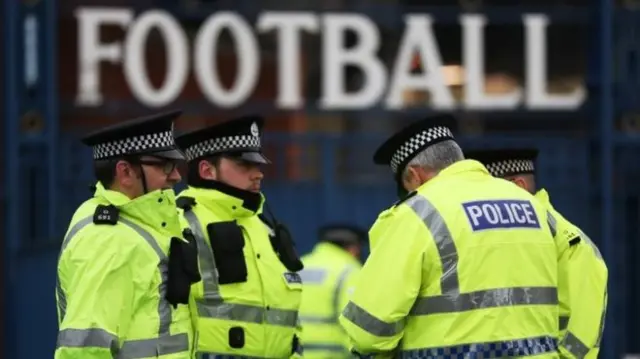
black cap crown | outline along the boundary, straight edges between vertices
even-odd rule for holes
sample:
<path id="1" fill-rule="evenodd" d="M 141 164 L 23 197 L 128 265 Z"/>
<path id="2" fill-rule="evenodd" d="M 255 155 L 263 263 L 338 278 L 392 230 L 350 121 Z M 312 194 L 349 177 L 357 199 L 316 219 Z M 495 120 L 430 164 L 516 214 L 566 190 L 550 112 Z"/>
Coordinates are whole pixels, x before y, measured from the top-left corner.
<path id="1" fill-rule="evenodd" d="M 367 232 L 361 228 L 353 225 L 337 223 L 325 225 L 318 230 L 318 240 L 328 242 L 342 244 L 362 244 L 367 242 L 368 238 Z"/>
<path id="2" fill-rule="evenodd" d="M 539 151 L 535 149 L 496 149 L 492 150 L 472 150 L 465 152 L 466 159 L 472 159 L 480 162 L 485 166 L 492 176 L 497 177 L 503 177 L 524 174 L 531 174 L 535 173 L 535 162 Z"/>
<path id="3" fill-rule="evenodd" d="M 414 123 L 406 127 L 394 135 L 381 145 L 376 151 L 373 159 L 375 164 L 389 165 L 396 176 L 400 175 L 406 166 L 418 153 L 430 146 L 446 140 L 453 140 L 454 137 L 449 127 L 455 120 L 452 116 L 442 115 L 425 119 Z"/>
<path id="4" fill-rule="evenodd" d="M 93 160 L 101 160 L 129 156 L 150 155 L 175 159 L 184 159 L 183 155 L 174 142 L 174 121 L 183 113 L 179 110 L 146 116 L 104 128 L 85 136 L 82 141 L 85 145 L 93 147 Z"/>
<path id="5" fill-rule="evenodd" d="M 269 163 L 269 161 L 262 153 L 261 139 L 264 122 L 263 118 L 259 116 L 246 116 L 219 124 L 181 135 L 176 138 L 177 145 L 185 151 L 188 161 L 190 161 L 204 157 L 219 154 L 235 155 L 247 161 L 259 163 Z"/>

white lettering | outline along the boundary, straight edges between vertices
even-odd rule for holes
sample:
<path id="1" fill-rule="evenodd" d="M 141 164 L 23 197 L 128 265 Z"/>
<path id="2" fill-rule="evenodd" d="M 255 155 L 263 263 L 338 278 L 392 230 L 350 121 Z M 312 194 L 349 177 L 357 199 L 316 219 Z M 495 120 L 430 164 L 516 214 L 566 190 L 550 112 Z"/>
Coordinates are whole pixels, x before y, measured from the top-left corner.
<path id="1" fill-rule="evenodd" d="M 535 212 L 533 210 L 531 204 L 527 203 L 524 204 L 522 204 L 522 209 L 526 218 L 528 224 L 537 224 Z"/>
<path id="2" fill-rule="evenodd" d="M 435 109 L 444 110 L 450 110 L 455 108 L 455 102 L 451 93 L 445 84 L 442 61 L 432 27 L 432 18 L 427 15 L 409 15 L 404 18 L 408 28 L 405 32 L 399 45 L 400 49 L 396 59 L 390 83 L 390 89 L 386 101 L 387 106 L 392 109 L 400 109 L 403 104 L 403 93 L 407 90 L 429 90 L 432 96 L 432 105 Z M 424 70 L 421 74 L 411 74 L 414 55 L 417 53 L 422 61 Z"/>
<path id="3" fill-rule="evenodd" d="M 108 61 L 115 64 L 121 61 L 122 50 L 118 43 L 101 44 L 100 37 L 100 25 L 117 25 L 124 28 L 129 25 L 133 19 L 133 11 L 126 9 L 94 7 L 81 7 L 75 10 L 75 16 L 78 20 L 78 44 L 79 48 L 78 55 L 78 93 L 76 97 L 76 104 L 83 106 L 98 106 L 102 104 L 103 99 L 100 87 L 100 61 Z"/>
<path id="4" fill-rule="evenodd" d="M 495 210 L 497 213 L 499 221 L 499 223 L 504 224 L 508 224 L 513 222 L 508 219 L 509 218 L 505 218 L 503 210 L 503 206 L 502 206 L 498 203 L 496 203 L 492 206 L 494 206 Z"/>
<path id="5" fill-rule="evenodd" d="M 244 19 L 232 12 L 222 11 L 209 17 L 198 34 L 195 41 L 195 61 L 196 79 L 206 98 L 212 103 L 221 107 L 228 108 L 240 105 L 250 96 L 256 85 L 259 74 L 259 49 L 257 41 L 253 35 L 251 29 Z M 235 40 L 238 64 L 235 84 L 228 90 L 223 89 L 218 75 L 217 68 L 216 54 L 218 37 L 224 28 L 228 28 L 231 35 Z"/>
<path id="6" fill-rule="evenodd" d="M 463 53 L 465 73 L 465 95 L 464 104 L 466 109 L 472 110 L 495 109 L 512 109 L 517 107 L 522 99 L 522 94 L 520 90 L 500 96 L 496 95 L 490 96 L 485 93 L 484 88 L 486 82 L 484 74 L 485 70 L 484 65 L 484 28 L 487 22 L 486 17 L 479 15 L 462 15 L 461 20 L 463 28 Z"/>
<path id="7" fill-rule="evenodd" d="M 258 30 L 264 32 L 273 30 L 277 30 L 279 47 L 278 50 L 278 79 L 279 87 L 278 96 L 276 100 L 278 107 L 282 109 L 296 109 L 305 105 L 301 95 L 300 84 L 300 31 L 305 30 L 311 32 L 317 31 L 319 27 L 319 22 L 317 16 L 311 13 L 289 13 L 269 12 L 261 15 L 257 25 Z"/>
<path id="8" fill-rule="evenodd" d="M 547 70 L 546 65 L 546 28 L 549 22 L 548 18 L 543 15 L 535 14 L 537 15 L 524 15 L 526 38 L 526 104 L 529 109 L 538 110 L 572 110 L 578 108 L 584 101 L 587 95 L 583 87 L 579 88 L 569 95 L 551 95 L 546 92 L 546 74 Z"/>
<path id="9" fill-rule="evenodd" d="M 475 206 L 468 206 L 467 209 L 469 215 L 472 221 L 474 226 L 478 226 L 479 225 L 478 218 L 479 218 L 483 215 L 481 210 L 479 206 L 473 205 Z"/>
<path id="10" fill-rule="evenodd" d="M 380 45 L 380 38 L 378 30 L 373 22 L 365 16 L 352 14 L 330 14 L 323 17 L 323 52 L 322 56 L 324 71 L 322 82 L 323 93 L 320 102 L 320 106 L 325 109 L 359 109 L 369 107 L 375 104 L 384 91 L 387 78 L 385 67 L 376 55 Z M 346 64 L 357 65 L 362 69 L 364 77 L 362 88 L 354 94 L 348 94 L 345 90 L 345 68 Z M 351 30 L 355 32 L 359 41 L 353 48 L 347 49 L 344 43 L 346 30 Z"/>
<path id="11" fill-rule="evenodd" d="M 498 215 L 496 211 L 491 204 L 487 203 L 486 203 L 482 205 L 482 210 L 484 214 L 485 217 L 490 224 L 497 224 L 499 219 L 498 220 Z"/>
<path id="12" fill-rule="evenodd" d="M 522 213 L 523 211 L 522 207 L 518 204 L 516 203 L 511 203 L 510 205 L 512 212 L 513 212 L 517 222 L 520 223 L 526 223 L 526 219 L 523 215 Z"/>
<path id="13" fill-rule="evenodd" d="M 150 10 L 140 16 L 129 30 L 125 45 L 125 56 L 124 73 L 134 95 L 142 103 L 150 107 L 162 107 L 174 101 L 181 93 L 188 76 L 189 67 L 187 38 L 177 21 L 167 12 L 159 10 Z M 166 46 L 167 69 L 165 75 L 164 83 L 160 89 L 154 89 L 147 75 L 145 60 L 146 41 L 149 33 L 152 28 L 157 28 L 164 39 Z"/>

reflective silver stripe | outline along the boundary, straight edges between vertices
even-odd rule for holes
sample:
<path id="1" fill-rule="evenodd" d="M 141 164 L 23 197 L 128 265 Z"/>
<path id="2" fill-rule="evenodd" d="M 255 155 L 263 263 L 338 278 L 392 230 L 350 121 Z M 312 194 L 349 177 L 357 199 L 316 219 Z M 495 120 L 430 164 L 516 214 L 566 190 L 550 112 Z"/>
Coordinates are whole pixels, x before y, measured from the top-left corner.
<path id="1" fill-rule="evenodd" d="M 608 292 L 605 288 L 605 292 L 603 304 L 603 309 L 601 315 L 599 331 L 599 335 L 596 342 L 595 347 L 600 347 L 604 331 L 606 318 L 607 309 L 608 301 Z"/>
<path id="2" fill-rule="evenodd" d="M 119 354 L 118 359 L 140 359 L 172 354 L 188 351 L 188 336 L 185 332 L 180 334 L 163 336 L 159 339 L 132 340 L 124 342 Z"/>
<path id="3" fill-rule="evenodd" d="M 221 303 L 217 302 L 211 303 L 201 300 L 197 300 L 196 304 L 199 316 L 203 317 L 252 323 L 261 323 L 284 326 L 295 327 L 297 323 L 298 314 L 296 310 L 268 309 L 256 306 L 230 303 Z"/>
<path id="4" fill-rule="evenodd" d="M 209 246 L 205 239 L 200 222 L 195 214 L 192 210 L 185 210 L 184 215 L 188 222 L 191 230 L 196 238 L 203 286 L 204 288 L 204 296 L 205 300 L 215 302 L 223 302 L 218 289 L 217 271 L 215 261 L 212 250 L 209 250 Z"/>
<path id="5" fill-rule="evenodd" d="M 306 316 L 300 316 L 299 318 L 303 325 L 304 324 L 336 324 L 336 320 L 334 317 L 312 316 L 304 315 Z"/>
<path id="6" fill-rule="evenodd" d="M 93 216 L 89 216 L 82 219 L 72 226 L 72 227 L 68 232 L 63 241 L 60 252 L 58 258 L 58 265 L 63 252 L 70 242 L 73 237 L 83 228 L 89 224 L 93 222 Z M 60 280 L 59 273 L 57 273 L 56 278 L 56 292 L 58 299 L 58 305 L 59 319 L 61 323 L 63 321 L 66 314 L 66 308 L 67 304 L 66 295 L 61 286 Z"/>
<path id="7" fill-rule="evenodd" d="M 362 329 L 376 336 L 383 337 L 390 337 L 396 335 L 402 331 L 404 327 L 404 321 L 400 321 L 393 323 L 388 323 L 379 319 L 354 303 L 351 300 L 346 306 L 342 314 L 346 318 Z"/>
<path id="8" fill-rule="evenodd" d="M 577 358 L 580 359 L 585 357 L 589 351 L 589 347 L 586 345 L 572 333 L 569 331 L 567 331 L 564 336 L 560 344 L 564 348 Z"/>
<path id="9" fill-rule="evenodd" d="M 410 315 L 426 315 L 440 313 L 463 312 L 478 309 L 508 306 L 525 305 L 553 305 L 557 303 L 557 289 L 553 287 L 517 287 L 515 288 L 506 288 L 485 290 L 467 293 L 462 293 L 452 298 L 445 296 L 423 297 L 418 298 L 410 311 Z"/>
<path id="10" fill-rule="evenodd" d="M 119 350 L 118 337 L 102 329 L 93 328 L 91 329 L 65 329 L 60 331 L 57 338 L 57 347 L 63 347 L 84 348 L 88 347 L 109 349 L 113 357 L 117 355 Z"/>
<path id="11" fill-rule="evenodd" d="M 322 351 L 339 352 L 343 352 L 347 353 L 348 351 L 345 347 L 339 344 L 329 343 L 313 343 L 311 344 L 303 344 L 303 349 L 305 352 L 308 351 Z"/>
<path id="12" fill-rule="evenodd" d="M 339 276 L 335 287 L 333 293 L 333 297 L 332 304 L 334 312 L 333 317 L 335 322 L 337 323 L 340 313 L 342 308 L 339 308 L 340 302 L 340 298 L 345 281 L 349 275 L 354 269 L 354 266 L 349 266 L 343 270 Z"/>
<path id="13" fill-rule="evenodd" d="M 569 316 L 560 316 L 559 319 L 559 328 L 560 330 L 564 330 L 567 329 L 570 318 Z"/>
<path id="14" fill-rule="evenodd" d="M 555 238 L 557 233 L 557 221 L 553 215 L 552 216 L 551 212 L 547 211 L 547 221 L 551 231 L 552 236 Z"/>
<path id="15" fill-rule="evenodd" d="M 159 302 L 158 307 L 159 323 L 158 338 L 125 341 L 119 350 L 117 359 L 137 359 L 189 351 L 189 342 L 187 333 L 171 335 L 170 328 L 172 320 L 171 305 L 166 299 L 168 275 L 168 258 L 152 235 L 135 223 L 121 216 L 119 221 L 135 231 L 153 248 L 159 258 L 158 269 L 161 275 L 161 283 L 159 287 Z M 58 335 L 58 347 L 69 346 L 76 346 L 64 344 L 85 343 L 91 347 L 95 346 L 109 348 L 114 354 L 113 343 L 108 346 L 91 345 L 105 338 L 105 334 L 115 339 L 115 345 L 117 350 L 117 338 L 101 329 L 91 328 L 93 329 L 63 329 Z M 93 216 L 89 216 L 77 222 L 68 233 L 63 242 L 60 256 L 72 238 L 83 228 L 93 222 Z M 59 276 L 56 290 L 58 297 L 61 322 L 66 312 L 66 297 L 60 285 Z"/>
<path id="16" fill-rule="evenodd" d="M 417 358 L 424 359 L 463 358 L 506 358 L 534 356 L 546 353 L 556 353 L 557 349 L 557 343 L 556 338 L 548 336 L 535 337 L 493 342 L 460 344 L 452 346 L 404 350 L 400 352 L 396 358 L 401 359 L 413 359 Z"/>
<path id="17" fill-rule="evenodd" d="M 298 320 L 298 312 L 294 310 L 289 310 L 230 303 L 225 303 L 220 294 L 218 283 L 216 266 L 213 252 L 206 242 L 199 219 L 192 210 L 185 210 L 184 214 L 197 241 L 201 273 L 204 290 L 204 298 L 196 301 L 197 310 L 200 317 L 230 320 L 252 323 L 263 323 L 282 326 L 296 327 Z M 297 277 L 298 273 L 292 273 Z"/>
<path id="18" fill-rule="evenodd" d="M 311 268 L 307 269 L 304 269 L 298 273 L 302 279 L 303 284 L 314 284 L 318 285 L 322 284 L 325 280 L 327 276 L 327 270 L 322 268 Z"/>
<path id="19" fill-rule="evenodd" d="M 459 282 L 457 269 L 458 259 L 458 254 L 452 237 L 444 219 L 430 201 L 418 193 L 405 202 L 425 224 L 431 233 L 436 245 L 440 258 L 442 267 L 441 288 L 443 295 L 448 295 L 450 296 L 459 294 Z"/>

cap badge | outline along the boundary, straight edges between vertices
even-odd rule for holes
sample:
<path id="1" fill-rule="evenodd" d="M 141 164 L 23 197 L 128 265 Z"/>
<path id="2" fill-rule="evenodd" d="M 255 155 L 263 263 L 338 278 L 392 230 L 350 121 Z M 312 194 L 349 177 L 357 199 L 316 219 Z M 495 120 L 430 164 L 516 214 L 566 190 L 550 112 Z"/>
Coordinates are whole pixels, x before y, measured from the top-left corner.
<path id="1" fill-rule="evenodd" d="M 254 122 L 251 126 L 250 128 L 251 134 L 255 137 L 259 137 L 259 130 L 257 124 Z"/>

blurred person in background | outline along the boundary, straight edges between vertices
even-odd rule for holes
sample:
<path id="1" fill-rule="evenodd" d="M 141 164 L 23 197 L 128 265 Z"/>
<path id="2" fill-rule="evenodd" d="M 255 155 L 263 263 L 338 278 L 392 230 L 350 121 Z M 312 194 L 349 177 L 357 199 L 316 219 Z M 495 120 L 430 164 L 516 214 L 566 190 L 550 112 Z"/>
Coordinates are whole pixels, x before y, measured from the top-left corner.
<path id="1" fill-rule="evenodd" d="M 367 241 L 367 234 L 365 230 L 352 225 L 335 223 L 327 225 L 319 229 L 318 241 L 312 252 L 302 257 L 305 268 L 300 274 L 304 285 L 300 315 L 302 327 L 302 341 L 304 345 L 304 357 L 310 359 L 336 359 L 352 357 L 349 346 L 349 341 L 337 319 L 348 300 L 349 294 L 353 289 L 357 273 L 361 267 L 360 260 L 363 248 Z"/>
<path id="2" fill-rule="evenodd" d="M 560 319 L 560 351 L 566 358 L 597 358 L 602 337 L 606 312 L 608 270 L 598 248 L 583 231 L 556 211 L 550 202 L 549 195 L 545 189 L 536 189 L 535 163 L 538 155 L 537 149 L 498 149 L 496 150 L 478 150 L 465 152 L 467 157 L 482 162 L 493 176 L 505 179 L 533 194 L 553 215 L 557 222 L 556 244 L 558 248 Z"/>
<path id="3" fill-rule="evenodd" d="M 371 252 L 358 276 L 358 283 L 340 318 L 340 322 L 351 339 L 354 353 L 362 357 L 397 358 L 435 357 L 517 357 L 558 358 L 556 338 L 558 327 L 557 272 L 556 249 L 553 236 L 555 224 L 548 212 L 532 195 L 504 181 L 492 177 L 479 162 L 466 160 L 446 123 L 453 121 L 451 116 L 439 116 L 414 123 L 392 136 L 375 153 L 373 162 L 390 166 L 397 182 L 408 194 L 389 209 L 381 213 L 369 232 Z"/>
<path id="4" fill-rule="evenodd" d="M 184 240 L 172 187 L 181 180 L 176 165 L 185 158 L 174 143 L 173 124 L 181 112 L 172 112 L 153 116 L 107 128 L 86 137 L 82 142 L 92 147 L 97 183 L 94 196 L 82 204 L 75 213 L 63 242 L 58 264 L 56 296 L 58 306 L 59 328 L 55 359 L 151 358 L 182 359 L 191 358 L 193 331 L 188 305 L 190 285 L 199 280 L 195 243 Z"/>
<path id="5" fill-rule="evenodd" d="M 261 138 L 263 126 L 262 117 L 247 116 L 196 131 L 177 137 L 177 143 L 185 151 L 188 162 L 188 188 L 179 194 L 178 205 L 183 211 L 183 226 L 190 228 L 197 238 L 201 281 L 192 288 L 192 310 L 197 326 L 196 356 L 200 359 L 229 358 L 286 358 L 299 356 L 301 349 L 299 334 L 298 311 L 301 299 L 302 283 L 298 273 L 303 267 L 288 230 L 272 216 L 264 216 L 263 209 L 269 210 L 261 190 L 262 172 L 260 167 L 271 162 L 262 154 Z"/>

